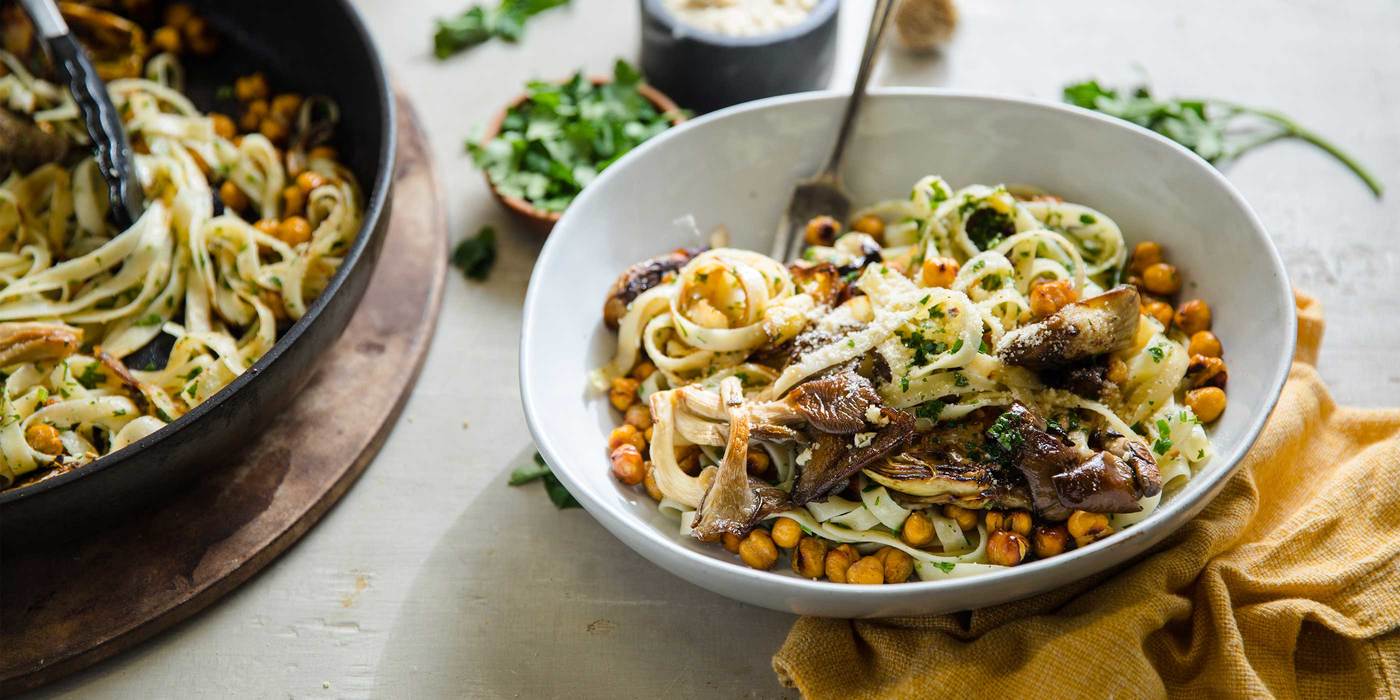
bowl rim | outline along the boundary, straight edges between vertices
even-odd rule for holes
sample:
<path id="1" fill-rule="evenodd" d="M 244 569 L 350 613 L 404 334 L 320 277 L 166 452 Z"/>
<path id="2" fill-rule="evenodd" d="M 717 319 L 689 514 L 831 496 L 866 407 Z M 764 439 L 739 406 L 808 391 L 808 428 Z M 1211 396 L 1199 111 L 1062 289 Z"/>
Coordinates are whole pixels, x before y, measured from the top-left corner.
<path id="1" fill-rule="evenodd" d="M 122 448 L 64 473 L 17 488 L 0 491 L 0 506 L 34 497 L 117 464 L 198 423 L 208 414 L 237 394 L 242 388 L 254 381 L 319 319 L 322 311 L 344 284 L 375 236 L 385 211 L 392 182 L 397 148 L 397 114 L 394 93 L 390 86 L 379 49 L 358 11 L 348 0 L 336 0 L 355 30 L 355 38 L 364 43 L 372 69 L 367 82 L 376 92 L 383 121 L 377 168 L 365 205 L 361 226 L 343 260 L 323 291 L 312 302 L 303 316 L 290 326 L 268 351 L 243 373 L 198 406 L 154 432 Z"/>
<path id="2" fill-rule="evenodd" d="M 561 219 L 563 212 L 554 212 L 542 210 L 523 198 L 502 194 L 487 171 L 473 164 L 481 173 L 493 197 L 511 212 L 523 217 L 543 230 L 548 231 Z M 670 97 L 643 80 L 637 85 L 638 93 L 650 102 L 664 114 L 670 114 L 670 125 L 666 132 L 687 121 L 686 113 Z M 520 93 L 494 114 L 477 143 L 483 148 L 499 135 L 503 122 L 510 110 L 520 105 L 530 98 L 528 90 Z M 588 79 L 595 85 L 603 85 L 613 82 L 613 77 L 592 74 Z M 571 80 L 571 76 L 555 82 L 560 85 Z"/>
<path id="3" fill-rule="evenodd" d="M 802 21 L 774 32 L 741 36 L 723 34 L 702 29 L 679 20 L 670 9 L 665 6 L 661 0 L 642 0 L 643 12 L 680 38 L 697 40 L 727 48 L 747 48 L 779 44 L 808 34 L 829 22 L 838 12 L 841 4 L 840 0 L 817 0 L 817 3 Z"/>
<path id="4" fill-rule="evenodd" d="M 533 269 L 523 309 L 518 368 L 522 406 L 528 427 L 541 455 L 589 513 L 608 529 L 625 528 L 633 537 L 616 536 L 648 560 L 678 574 L 682 563 L 689 572 L 711 570 L 716 577 L 748 585 L 780 588 L 793 594 L 858 595 L 873 604 L 894 604 L 914 594 L 970 592 L 994 582 L 1008 586 L 1023 584 L 1057 569 L 1085 568 L 1085 575 L 1105 569 L 1120 546 L 1145 538 L 1164 537 L 1186 523 L 1180 522 L 1166 532 L 1156 532 L 1171 521 L 1205 507 L 1234 472 L 1255 442 L 1278 400 L 1291 369 L 1296 343 L 1297 320 L 1293 310 L 1293 293 L 1282 258 L 1259 217 L 1225 175 L 1190 150 L 1161 135 L 1131 123 L 1078 107 L 1038 99 L 999 95 L 988 92 L 919 87 L 870 89 L 870 98 L 950 98 L 1057 112 L 1096 123 L 1101 128 L 1123 130 L 1162 144 L 1191 160 L 1242 211 L 1251 232 L 1263 245 L 1277 282 L 1275 291 L 1285 302 L 1285 344 L 1280 348 L 1265 391 L 1266 400 L 1258 406 L 1238 445 L 1229 453 L 1215 455 L 1221 465 L 1213 478 L 1194 478 L 1169 501 L 1133 527 L 1115 535 L 1058 556 L 1002 570 L 972 576 L 910 582 L 894 586 L 852 586 L 756 570 L 693 550 L 655 527 L 633 528 L 620 504 L 598 499 L 572 477 L 547 425 L 545 407 L 535 404 L 530 362 L 536 343 L 532 320 L 546 301 L 542 293 L 547 277 L 539 272 L 553 265 L 561 238 L 552 235 L 545 243 Z M 845 99 L 848 92 L 829 90 L 778 96 L 732 106 L 694 119 L 681 128 L 668 131 L 642 144 L 618 163 L 638 159 L 677 134 L 739 114 L 798 103 Z M 670 565 L 657 561 L 632 540 L 657 546 L 680 560 Z M 592 188 L 624 169 L 615 165 L 601 175 Z M 587 188 L 579 197 L 590 196 Z"/>

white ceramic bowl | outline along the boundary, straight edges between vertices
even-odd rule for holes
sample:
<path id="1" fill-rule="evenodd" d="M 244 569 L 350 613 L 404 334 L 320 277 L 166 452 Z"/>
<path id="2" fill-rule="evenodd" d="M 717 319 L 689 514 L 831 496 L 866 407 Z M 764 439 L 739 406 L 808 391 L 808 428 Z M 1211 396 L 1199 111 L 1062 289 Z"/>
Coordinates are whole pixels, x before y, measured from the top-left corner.
<path id="1" fill-rule="evenodd" d="M 1084 110 L 1036 101 L 922 89 L 878 90 L 867 102 L 844 172 L 856 204 L 902 196 L 924 174 L 941 174 L 951 185 L 1014 183 L 1035 185 L 1111 215 L 1130 242 L 1155 239 L 1184 273 L 1187 294 L 1209 300 L 1230 369 L 1229 408 L 1211 431 L 1218 455 L 1147 520 L 1110 538 L 1057 557 L 982 576 L 881 586 L 854 586 L 802 579 L 783 569 L 768 572 L 749 569 L 720 547 L 678 537 L 676 523 L 659 514 L 648 495 L 620 486 L 610 475 L 605 439 L 618 420 L 604 397 L 589 392 L 586 374 L 610 358 L 615 339 L 600 320 L 603 297 L 616 275 L 631 263 L 700 240 L 694 227 L 676 221 L 692 215 L 699 232 L 727 226 L 735 246 L 766 251 L 795 181 L 815 171 L 830 144 L 844 96 L 822 92 L 787 96 L 736 106 L 667 131 L 612 166 L 569 207 L 538 258 L 525 303 L 520 362 L 521 392 L 529 427 L 545 460 L 589 512 L 612 533 L 642 555 L 691 583 L 745 602 L 801 614 L 847 617 L 929 614 L 991 605 L 1038 593 L 1126 561 L 1153 546 L 1201 510 L 1220 489 L 1261 428 L 1286 379 L 1296 338 L 1292 296 L 1279 256 L 1254 213 L 1222 175 L 1194 154 L 1146 130 Z"/>

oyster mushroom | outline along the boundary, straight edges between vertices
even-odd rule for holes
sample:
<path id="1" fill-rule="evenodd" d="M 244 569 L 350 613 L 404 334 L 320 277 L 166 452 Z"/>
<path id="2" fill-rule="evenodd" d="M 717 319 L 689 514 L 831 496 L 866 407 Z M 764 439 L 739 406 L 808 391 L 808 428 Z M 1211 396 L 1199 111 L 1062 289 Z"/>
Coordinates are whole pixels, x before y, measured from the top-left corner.
<path id="1" fill-rule="evenodd" d="M 617 277 L 609 291 L 604 306 L 603 313 L 604 321 L 608 328 L 616 330 L 621 319 L 626 314 L 628 305 L 640 294 L 661 283 L 665 277 L 677 271 L 697 255 L 704 252 L 705 248 L 681 248 L 670 253 L 652 258 L 632 265 Z"/>
<path id="2" fill-rule="evenodd" d="M 988 432 L 1010 455 L 1010 462 L 1024 475 L 1034 509 L 1046 520 L 1065 520 L 1071 511 L 1062 504 L 1053 478 L 1080 465 L 1081 456 L 1077 447 L 1050 433 L 1046 422 L 1023 404 L 1015 402 L 996 422 Z"/>
<path id="3" fill-rule="evenodd" d="M 968 447 L 979 445 L 990 422 L 984 412 L 977 412 L 954 425 L 943 424 L 926 433 L 920 433 L 903 452 L 886 457 L 864 470 L 867 476 L 894 492 L 908 496 L 923 505 L 954 504 L 970 508 L 1029 508 L 1030 498 L 1024 485 L 1010 478 L 1000 465 L 989 459 L 980 449 Z"/>
<path id="4" fill-rule="evenodd" d="M 900 450 L 915 433 L 913 415 L 897 409 L 880 406 L 879 411 L 885 424 L 866 440 L 861 440 L 858 434 L 848 445 L 846 438 L 828 433 L 816 432 L 811 450 L 811 457 L 805 465 L 792 491 L 792 502 L 799 505 L 823 498 L 851 476 L 886 456 Z"/>
<path id="5" fill-rule="evenodd" d="M 69 151 L 70 143 L 62 134 L 48 132 L 26 117 L 0 108 L 0 178 L 6 177 L 12 172 L 27 173 L 44 164 L 63 161 Z"/>
<path id="6" fill-rule="evenodd" d="M 738 536 L 746 535 L 760 515 L 760 498 L 750 487 L 747 471 L 747 459 L 750 435 L 750 410 L 743 398 L 741 381 L 732 377 L 721 382 L 720 392 L 729 420 L 729 436 L 727 446 L 715 477 L 699 506 L 692 528 L 695 537 L 707 541 L 715 539 L 725 532 Z"/>
<path id="7" fill-rule="evenodd" d="M 1005 363 L 1040 370 L 1070 365 L 1085 359 L 1127 347 L 1135 336 L 1140 316 L 1138 292 L 1132 286 L 1121 286 L 1102 294 L 1066 305 L 1058 312 L 1041 321 L 1023 326 L 1007 333 L 999 342 L 996 353 Z"/>
<path id="8" fill-rule="evenodd" d="M 1141 511 L 1140 499 L 1161 493 L 1160 475 L 1155 460 L 1145 444 L 1111 432 L 1095 434 L 1095 438 L 1104 449 L 1089 458 L 1073 469 L 1052 477 L 1061 503 L 1068 508 L 1098 513 L 1130 513 Z"/>
<path id="9" fill-rule="evenodd" d="M 0 368 L 22 363 L 61 359 L 75 353 L 81 344 L 83 333 L 81 329 L 59 323 L 25 322 L 0 322 Z"/>

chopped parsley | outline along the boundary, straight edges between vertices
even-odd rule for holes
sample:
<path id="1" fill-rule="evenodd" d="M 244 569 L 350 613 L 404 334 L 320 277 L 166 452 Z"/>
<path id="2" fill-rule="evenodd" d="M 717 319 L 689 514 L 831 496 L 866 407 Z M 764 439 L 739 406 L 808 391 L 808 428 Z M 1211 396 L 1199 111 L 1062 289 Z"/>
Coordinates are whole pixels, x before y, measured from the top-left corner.
<path id="1" fill-rule="evenodd" d="M 958 387 L 965 387 L 969 385 L 969 381 L 966 375 L 961 372 L 954 372 L 954 384 Z"/>
<path id="2" fill-rule="evenodd" d="M 1090 225 L 1096 223 L 1096 218 L 1092 215 L 1088 213 L 1082 213 L 1079 218 L 1080 223 L 1086 225 Z"/>
<path id="3" fill-rule="evenodd" d="M 916 417 L 926 418 L 932 421 L 937 421 L 938 417 L 946 407 L 946 403 L 941 400 L 933 400 L 920 405 L 915 410 Z"/>
<path id="4" fill-rule="evenodd" d="M 533 463 L 512 470 L 508 483 L 512 486 L 519 486 L 539 479 L 543 482 L 547 495 L 558 509 L 580 507 L 579 503 L 568 491 L 553 473 L 540 454 L 536 453 L 533 458 Z"/>
<path id="5" fill-rule="evenodd" d="M 468 278 L 479 281 L 486 280 L 496 260 L 497 254 L 495 230 L 490 226 L 483 226 L 476 235 L 463 240 L 454 248 L 452 256 L 452 265 L 458 268 Z"/>
<path id="6" fill-rule="evenodd" d="M 1159 455 L 1164 455 L 1172 448 L 1173 444 L 1170 438 L 1170 426 L 1165 419 L 1159 419 L 1156 423 L 1158 433 L 1158 437 L 1154 443 L 1153 448 L 1154 452 Z"/>
<path id="7" fill-rule="evenodd" d="M 1016 233 L 1015 223 L 1010 216 L 989 208 L 982 208 L 974 212 L 965 220 L 964 229 L 969 239 L 981 250 L 990 250 L 1006 238 Z"/>
<path id="8" fill-rule="evenodd" d="M 1154 345 L 1147 348 L 1147 352 L 1151 355 L 1155 363 L 1160 363 L 1164 358 L 1164 351 L 1162 347 L 1158 345 Z"/>
<path id="9" fill-rule="evenodd" d="M 949 562 L 943 562 L 933 562 L 934 565 L 944 573 L 951 573 L 954 571 L 956 564 Z"/>
<path id="10" fill-rule="evenodd" d="M 87 365 L 81 374 L 75 377 L 76 381 L 86 389 L 91 390 L 95 388 L 106 380 L 106 375 L 98 371 L 100 363 L 94 362 Z"/>
<path id="11" fill-rule="evenodd" d="M 134 325 L 143 327 L 156 326 L 160 325 L 163 321 L 163 320 L 159 314 L 152 313 L 139 319 L 134 322 Z"/>
<path id="12" fill-rule="evenodd" d="M 568 3 L 568 0 L 502 0 L 493 8 L 477 4 L 453 18 L 437 20 L 434 35 L 434 54 L 439 59 L 444 59 L 466 49 L 496 38 L 511 43 L 517 42 L 523 34 L 525 22 L 535 14 Z"/>

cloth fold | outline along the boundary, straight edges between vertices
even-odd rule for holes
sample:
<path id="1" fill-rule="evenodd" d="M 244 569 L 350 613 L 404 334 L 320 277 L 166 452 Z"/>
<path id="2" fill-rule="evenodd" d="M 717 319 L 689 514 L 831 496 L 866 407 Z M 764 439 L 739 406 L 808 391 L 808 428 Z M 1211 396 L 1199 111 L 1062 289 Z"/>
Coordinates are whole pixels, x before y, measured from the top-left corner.
<path id="1" fill-rule="evenodd" d="M 772 662 L 780 681 L 811 698 L 867 698 L 966 695 L 1039 698 L 1203 696 L 1294 697 L 1400 697 L 1400 410 L 1337 407 L 1313 366 L 1323 331 L 1322 309 L 1313 299 L 1298 293 L 1298 350 L 1280 401 L 1240 469 L 1202 513 L 1145 556 L 1128 565 L 1032 598 L 989 608 L 934 617 L 869 620 L 801 618 Z"/>

